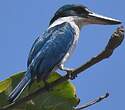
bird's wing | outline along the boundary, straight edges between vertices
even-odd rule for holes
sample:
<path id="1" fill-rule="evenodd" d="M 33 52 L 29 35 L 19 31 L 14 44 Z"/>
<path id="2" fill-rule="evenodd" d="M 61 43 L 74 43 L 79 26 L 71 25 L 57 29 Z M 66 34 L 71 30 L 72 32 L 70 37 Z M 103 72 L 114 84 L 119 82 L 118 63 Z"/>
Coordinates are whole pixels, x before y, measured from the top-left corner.
<path id="1" fill-rule="evenodd" d="M 33 71 L 38 74 L 42 74 L 46 73 L 46 74 L 50 72 L 56 65 L 60 63 L 70 48 L 73 43 L 74 39 L 74 34 L 75 34 L 74 30 L 70 25 L 69 23 L 64 23 L 60 25 L 58 25 L 56 26 L 47 30 L 43 35 L 43 37 L 39 37 L 35 42 L 30 52 L 28 61 L 28 65 L 31 64 L 32 68 Z"/>
<path id="2" fill-rule="evenodd" d="M 27 66 L 29 66 L 36 55 L 46 42 L 48 39 L 49 41 L 49 39 L 52 34 L 54 30 L 52 29 L 48 29 L 50 30 L 47 30 L 44 34 L 40 36 L 35 40 L 29 53 L 27 64 Z"/>

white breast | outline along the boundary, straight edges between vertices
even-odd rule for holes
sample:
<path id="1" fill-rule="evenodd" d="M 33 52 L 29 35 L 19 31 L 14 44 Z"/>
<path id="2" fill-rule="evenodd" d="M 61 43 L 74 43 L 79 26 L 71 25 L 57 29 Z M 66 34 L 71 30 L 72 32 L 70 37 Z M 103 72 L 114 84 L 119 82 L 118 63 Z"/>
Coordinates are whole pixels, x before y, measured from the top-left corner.
<path id="1" fill-rule="evenodd" d="M 70 48 L 69 50 L 63 59 L 61 63 L 62 64 L 64 64 L 72 54 L 74 50 L 76 47 L 79 37 L 79 29 L 77 25 L 76 26 L 75 22 L 69 22 L 71 26 L 75 29 L 75 34 L 73 44 Z"/>

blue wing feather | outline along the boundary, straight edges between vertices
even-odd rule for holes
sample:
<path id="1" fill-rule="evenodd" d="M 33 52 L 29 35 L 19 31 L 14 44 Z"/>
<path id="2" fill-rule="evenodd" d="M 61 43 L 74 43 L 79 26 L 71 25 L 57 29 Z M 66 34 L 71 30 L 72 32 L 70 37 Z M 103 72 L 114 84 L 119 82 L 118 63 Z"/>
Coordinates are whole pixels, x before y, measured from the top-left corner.
<path id="1" fill-rule="evenodd" d="M 27 65 L 28 67 L 29 65 L 32 61 L 41 48 L 46 42 L 50 37 L 53 32 L 53 30 L 49 30 L 42 35 L 44 36 L 39 36 L 35 41 L 33 44 L 29 54 Z"/>
<path id="2" fill-rule="evenodd" d="M 35 74 L 38 78 L 42 79 L 48 77 L 48 76 L 54 68 L 54 67 L 60 63 L 72 45 L 72 44 L 74 40 L 74 30 L 70 25 L 69 23 L 64 23 L 60 25 L 58 25 L 56 26 L 47 30 L 43 35 L 43 36 L 38 38 L 33 45 L 30 52 L 28 61 L 28 65 L 31 65 L 31 73 L 34 77 Z"/>

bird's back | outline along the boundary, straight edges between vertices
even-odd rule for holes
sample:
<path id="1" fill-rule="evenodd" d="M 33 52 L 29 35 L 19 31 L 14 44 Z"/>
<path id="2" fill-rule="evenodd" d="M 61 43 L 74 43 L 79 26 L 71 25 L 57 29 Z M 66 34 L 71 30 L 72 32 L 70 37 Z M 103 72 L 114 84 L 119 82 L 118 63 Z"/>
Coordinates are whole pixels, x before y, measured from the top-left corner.
<path id="1" fill-rule="evenodd" d="M 62 60 L 72 45 L 73 44 L 75 31 L 71 26 L 70 24 L 65 22 L 61 24 L 48 29 L 43 35 L 37 38 L 32 47 L 29 54 L 28 62 L 28 66 L 30 66 L 30 70 L 33 77 L 36 76 L 37 76 L 37 79 L 46 79 L 51 72 Z"/>

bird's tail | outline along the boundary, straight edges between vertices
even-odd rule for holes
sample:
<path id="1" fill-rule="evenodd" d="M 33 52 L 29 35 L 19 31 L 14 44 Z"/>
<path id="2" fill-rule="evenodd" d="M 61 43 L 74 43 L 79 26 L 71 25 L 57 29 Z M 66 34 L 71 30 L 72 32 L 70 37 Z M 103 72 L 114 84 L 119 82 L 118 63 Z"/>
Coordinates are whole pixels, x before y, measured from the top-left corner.
<path id="1" fill-rule="evenodd" d="M 8 98 L 8 99 L 10 102 L 14 102 L 20 95 L 27 86 L 31 81 L 31 78 L 28 77 L 28 75 L 25 75 L 18 85 L 16 87 L 10 94 Z"/>

